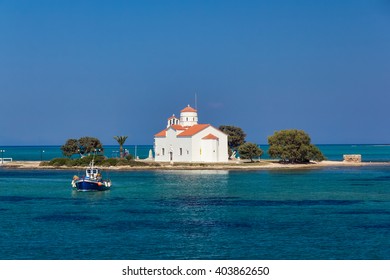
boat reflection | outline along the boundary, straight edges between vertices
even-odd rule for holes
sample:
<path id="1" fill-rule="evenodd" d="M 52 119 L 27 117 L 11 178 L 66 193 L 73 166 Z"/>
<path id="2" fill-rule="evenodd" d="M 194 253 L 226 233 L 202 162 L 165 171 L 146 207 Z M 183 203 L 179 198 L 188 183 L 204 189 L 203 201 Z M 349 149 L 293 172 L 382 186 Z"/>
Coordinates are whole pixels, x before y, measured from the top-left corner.
<path id="1" fill-rule="evenodd" d="M 72 192 L 72 198 L 80 199 L 84 199 L 91 200 L 91 201 L 98 200 L 106 198 L 110 196 L 110 190 L 102 192 L 101 191 L 89 192 L 82 192 L 78 191 L 75 189 L 73 189 Z"/>

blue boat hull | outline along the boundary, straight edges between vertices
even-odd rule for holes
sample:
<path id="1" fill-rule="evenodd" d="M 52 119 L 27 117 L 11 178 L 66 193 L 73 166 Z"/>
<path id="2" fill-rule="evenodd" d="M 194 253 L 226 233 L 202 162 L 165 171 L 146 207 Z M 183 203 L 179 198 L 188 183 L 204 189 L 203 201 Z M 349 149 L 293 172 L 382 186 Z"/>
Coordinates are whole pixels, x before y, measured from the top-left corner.
<path id="1" fill-rule="evenodd" d="M 105 185 L 105 182 L 86 180 L 79 180 L 75 182 L 75 184 L 77 191 L 105 191 L 110 189 L 110 187 Z"/>

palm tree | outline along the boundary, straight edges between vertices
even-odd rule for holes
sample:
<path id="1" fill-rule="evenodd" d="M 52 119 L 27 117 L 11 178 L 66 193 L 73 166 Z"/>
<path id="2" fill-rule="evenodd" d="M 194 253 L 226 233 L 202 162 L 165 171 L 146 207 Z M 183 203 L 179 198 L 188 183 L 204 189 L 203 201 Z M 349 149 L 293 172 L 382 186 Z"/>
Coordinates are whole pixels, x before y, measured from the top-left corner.
<path id="1" fill-rule="evenodd" d="M 123 146 L 125 142 L 128 137 L 129 136 L 114 136 L 114 138 L 118 143 L 120 147 L 119 150 L 120 154 L 120 158 L 123 158 L 124 154 L 123 153 Z"/>

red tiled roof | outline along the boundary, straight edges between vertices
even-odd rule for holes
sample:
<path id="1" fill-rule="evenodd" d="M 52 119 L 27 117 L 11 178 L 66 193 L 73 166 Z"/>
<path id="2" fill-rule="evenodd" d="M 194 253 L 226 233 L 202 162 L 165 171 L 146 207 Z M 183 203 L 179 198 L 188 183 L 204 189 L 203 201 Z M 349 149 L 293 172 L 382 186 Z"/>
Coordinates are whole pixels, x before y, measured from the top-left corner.
<path id="1" fill-rule="evenodd" d="M 185 130 L 185 128 L 183 126 L 179 125 L 172 125 L 171 127 L 176 130 Z"/>
<path id="2" fill-rule="evenodd" d="M 165 137 L 166 135 L 166 129 L 163 130 L 153 136 L 157 137 Z"/>
<path id="3" fill-rule="evenodd" d="M 188 105 L 187 107 L 180 111 L 183 112 L 197 112 L 197 110 L 193 108 Z"/>
<path id="4" fill-rule="evenodd" d="M 202 138 L 202 139 L 209 140 L 218 140 L 219 138 L 212 134 L 208 134 L 208 135 Z"/>
<path id="5" fill-rule="evenodd" d="M 206 128 L 210 126 L 210 124 L 197 124 L 190 127 L 186 130 L 179 134 L 178 137 L 181 137 L 192 136 L 196 134 Z"/>
<path id="6" fill-rule="evenodd" d="M 173 125 L 165 129 L 154 135 L 156 137 L 166 137 L 166 133 L 169 128 L 173 128 L 175 130 L 180 130 L 178 131 L 185 130 L 187 129 L 180 125 Z"/>

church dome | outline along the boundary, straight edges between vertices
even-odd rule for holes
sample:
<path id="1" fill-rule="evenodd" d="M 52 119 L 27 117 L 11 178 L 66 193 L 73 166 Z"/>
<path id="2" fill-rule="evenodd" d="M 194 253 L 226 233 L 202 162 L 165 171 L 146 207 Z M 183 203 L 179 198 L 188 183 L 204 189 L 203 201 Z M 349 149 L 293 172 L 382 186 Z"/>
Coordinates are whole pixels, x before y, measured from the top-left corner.
<path id="1" fill-rule="evenodd" d="M 186 112 L 197 112 L 197 110 L 193 108 L 189 105 L 186 107 L 182 110 L 181 109 L 181 113 Z"/>

